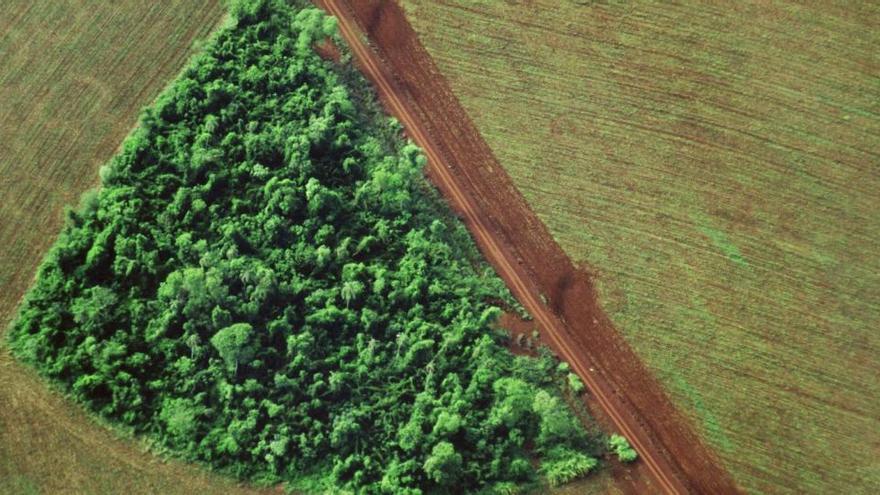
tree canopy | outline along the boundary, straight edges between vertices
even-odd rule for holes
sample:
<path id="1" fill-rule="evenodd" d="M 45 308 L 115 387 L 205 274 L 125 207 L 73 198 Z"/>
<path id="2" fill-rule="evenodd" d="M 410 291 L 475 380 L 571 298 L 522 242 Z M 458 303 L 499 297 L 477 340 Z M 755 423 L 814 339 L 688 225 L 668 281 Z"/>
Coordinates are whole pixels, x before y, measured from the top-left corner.
<path id="1" fill-rule="evenodd" d="M 237 323 L 219 330 L 211 339 L 211 343 L 217 351 L 228 367 L 232 368 L 234 375 L 240 362 L 247 362 L 253 357 L 257 350 L 253 344 L 253 327 L 248 323 Z"/>
<path id="2" fill-rule="evenodd" d="M 618 459 L 622 462 L 634 462 L 638 457 L 638 453 L 631 446 L 625 436 L 616 434 L 612 434 L 608 441 L 608 446 L 611 451 L 617 455 Z"/>
<path id="3" fill-rule="evenodd" d="M 337 487 L 360 493 L 439 493 L 488 489 L 536 479 L 533 459 L 569 451 L 575 460 L 556 470 L 567 475 L 589 471 L 594 445 L 559 396 L 560 375 L 552 358 L 513 357 L 503 346 L 505 336 L 492 328 L 500 301 L 512 301 L 501 280 L 484 264 L 462 224 L 452 216 L 420 173 L 425 162 L 417 147 L 403 140 L 399 126 L 382 116 L 365 82 L 350 67 L 322 60 L 311 46 L 335 32 L 335 23 L 319 11 L 276 0 L 235 1 L 230 22 L 142 117 L 141 124 L 102 173 L 103 187 L 75 212 L 45 260 L 9 334 L 13 350 L 81 402 L 114 423 L 151 437 L 176 454 L 251 480 L 286 481 L 315 492 Z"/>

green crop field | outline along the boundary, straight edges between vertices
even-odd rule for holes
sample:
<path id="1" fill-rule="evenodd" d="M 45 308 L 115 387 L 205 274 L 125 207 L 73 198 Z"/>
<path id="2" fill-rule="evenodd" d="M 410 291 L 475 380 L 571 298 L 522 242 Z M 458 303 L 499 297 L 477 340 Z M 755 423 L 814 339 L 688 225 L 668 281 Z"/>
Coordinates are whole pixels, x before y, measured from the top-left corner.
<path id="1" fill-rule="evenodd" d="M 135 123 L 140 108 L 151 101 L 191 54 L 194 42 L 205 37 L 224 15 L 219 0 L 171 0 L 159 2 L 90 0 L 54 1 L 13 0 L 4 2 L 0 25 L 0 328 L 5 329 L 41 258 L 61 228 L 63 207 L 76 205 L 81 192 L 97 183 L 99 165 L 106 161 Z M 138 444 L 121 440 L 51 390 L 34 373 L 11 359 L 0 343 L 0 493 L 20 494 L 41 493 L 243 493 L 248 491 L 189 466 L 144 454 Z"/>
<path id="2" fill-rule="evenodd" d="M 533 208 L 575 261 L 586 263 L 597 277 L 604 308 L 744 489 L 757 493 L 867 493 L 880 486 L 880 364 L 880 77 L 880 6 L 867 2 L 823 2 L 811 7 L 785 2 L 739 2 L 727 6 L 642 4 L 627 6 L 613 2 L 531 0 L 515 2 L 403 0 L 410 21 L 473 120 Z"/>

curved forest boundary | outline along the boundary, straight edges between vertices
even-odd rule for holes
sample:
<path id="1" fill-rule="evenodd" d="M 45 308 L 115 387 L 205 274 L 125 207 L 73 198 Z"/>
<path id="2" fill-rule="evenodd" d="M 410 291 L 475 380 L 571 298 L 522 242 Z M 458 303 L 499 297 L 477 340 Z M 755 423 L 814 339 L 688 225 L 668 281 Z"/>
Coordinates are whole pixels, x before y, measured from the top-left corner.
<path id="1" fill-rule="evenodd" d="M 0 493 L 17 494 L 53 493 L 202 494 L 254 494 L 275 492 L 246 488 L 197 467 L 158 458 L 133 441 L 120 438 L 49 387 L 35 372 L 9 356 L 3 335 L 48 246 L 61 230 L 63 209 L 76 204 L 81 194 L 98 183 L 98 167 L 109 159 L 136 122 L 140 109 L 152 100 L 195 51 L 195 47 L 220 22 L 224 11 L 219 0 L 171 0 L 163 2 L 83 0 L 68 2 L 13 0 L 4 2 L 0 25 Z"/>
<path id="2" fill-rule="evenodd" d="M 538 321 L 546 339 L 567 359 L 590 387 L 614 425 L 629 436 L 665 492 L 730 493 L 737 491 L 732 481 L 691 430 L 686 419 L 678 414 L 659 386 L 598 307 L 594 290 L 587 273 L 574 267 L 520 195 L 464 112 L 395 2 L 357 2 L 329 1 L 319 2 L 340 18 L 340 28 L 355 50 L 366 73 L 376 82 L 388 108 L 407 125 L 408 132 L 427 152 L 431 162 L 430 175 L 465 220 L 481 248 L 517 296 Z M 354 18 L 376 48 L 379 56 L 365 50 L 351 23 Z M 387 63 L 387 69 L 380 66 L 380 59 Z"/>
<path id="3" fill-rule="evenodd" d="M 285 0 L 241 0 L 230 3 L 229 21 L 141 116 L 140 124 L 101 171 L 101 187 L 83 198 L 45 258 L 8 334 L 13 353 L 109 423 L 147 439 L 162 451 L 262 485 L 279 482 L 312 493 L 379 493 L 516 492 L 521 485 L 563 484 L 593 471 L 611 449 L 624 463 L 638 457 L 623 438 L 587 430 L 564 401 L 583 392 L 583 384 L 547 351 L 535 357 L 515 355 L 506 348 L 510 338 L 494 326 L 503 305 L 519 308 L 501 279 L 485 264 L 463 226 L 423 177 L 425 159 L 417 147 L 403 139 L 401 126 L 382 112 L 363 78 L 349 66 L 327 62 L 313 48 L 330 38 L 340 47 L 336 21 L 315 8 Z"/>

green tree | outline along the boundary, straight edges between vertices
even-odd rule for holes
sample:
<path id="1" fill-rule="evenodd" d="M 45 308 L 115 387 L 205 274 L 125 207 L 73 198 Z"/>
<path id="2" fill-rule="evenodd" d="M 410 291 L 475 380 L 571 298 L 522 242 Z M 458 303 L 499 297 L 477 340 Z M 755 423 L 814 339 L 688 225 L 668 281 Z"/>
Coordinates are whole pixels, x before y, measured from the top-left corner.
<path id="1" fill-rule="evenodd" d="M 341 288 L 341 295 L 347 307 L 350 305 L 351 301 L 357 299 L 364 290 L 364 286 L 361 282 L 354 280 L 344 281 Z"/>
<path id="2" fill-rule="evenodd" d="M 442 441 L 434 446 L 431 453 L 425 461 L 423 467 L 427 476 L 436 483 L 442 486 L 453 486 L 461 474 L 462 462 L 462 458 L 460 454 L 456 452 L 455 448 L 450 442 Z"/>
<path id="3" fill-rule="evenodd" d="M 616 434 L 612 434 L 608 441 L 608 446 L 617 456 L 620 461 L 626 463 L 635 461 L 638 457 L 637 451 L 631 447 L 628 441 L 624 436 Z"/>
<path id="4" fill-rule="evenodd" d="M 546 449 L 578 439 L 583 437 L 583 432 L 563 403 L 556 397 L 543 390 L 539 390 L 534 396 L 533 407 L 534 412 L 540 417 L 540 424 L 537 442 L 539 447 Z"/>
<path id="5" fill-rule="evenodd" d="M 198 351 L 200 350 L 201 340 L 198 334 L 194 333 L 187 337 L 186 343 L 190 350 L 191 354 L 191 359 L 195 359 Z"/>
<path id="6" fill-rule="evenodd" d="M 251 360 L 256 350 L 253 333 L 253 327 L 247 323 L 236 323 L 220 330 L 209 340 L 235 376 L 240 362 Z"/>
<path id="7" fill-rule="evenodd" d="M 541 470 L 551 486 L 557 487 L 574 480 L 587 474 L 598 466 L 598 460 L 576 451 L 566 448 L 553 448 L 545 457 L 542 461 Z"/>
<path id="8" fill-rule="evenodd" d="M 569 372 L 567 375 L 567 380 L 570 388 L 574 394 L 579 395 L 585 391 L 585 387 L 583 383 L 579 377 L 575 373 Z"/>
<path id="9" fill-rule="evenodd" d="M 198 421 L 197 417 L 203 410 L 195 406 L 190 399 L 182 398 L 170 398 L 163 401 L 159 417 L 167 425 L 167 429 L 170 434 L 182 440 L 187 441 L 192 438 L 198 427 Z"/>

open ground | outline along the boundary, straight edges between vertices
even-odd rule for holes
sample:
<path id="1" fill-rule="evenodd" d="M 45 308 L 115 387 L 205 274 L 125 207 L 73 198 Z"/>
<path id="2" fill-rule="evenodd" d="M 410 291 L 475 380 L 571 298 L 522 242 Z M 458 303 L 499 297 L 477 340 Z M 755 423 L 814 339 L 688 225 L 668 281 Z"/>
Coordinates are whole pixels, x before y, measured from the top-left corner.
<path id="1" fill-rule="evenodd" d="M 744 490 L 763 493 L 871 493 L 880 483 L 880 365 L 880 256 L 880 51 L 880 7 L 869 2 L 827 2 L 806 6 L 787 2 L 685 5 L 531 1 L 489 2 L 403 0 L 408 17 L 454 93 L 524 197 L 573 261 L 587 264 L 598 282 L 601 305 Z"/>
<path id="2" fill-rule="evenodd" d="M 204 38 L 224 15 L 219 0 L 176 0 L 160 2 L 81 0 L 67 2 L 14 0 L 4 3 L 4 14 L 0 19 L 0 175 L 0 329 L 5 330 L 44 253 L 61 229 L 63 208 L 76 205 L 81 192 L 98 184 L 98 167 L 108 159 L 137 120 L 138 113 L 182 67 L 198 40 Z M 193 466 L 161 461 L 135 442 L 120 439 L 49 388 L 35 373 L 11 359 L 5 347 L 0 346 L 0 493 L 256 493 Z"/>

